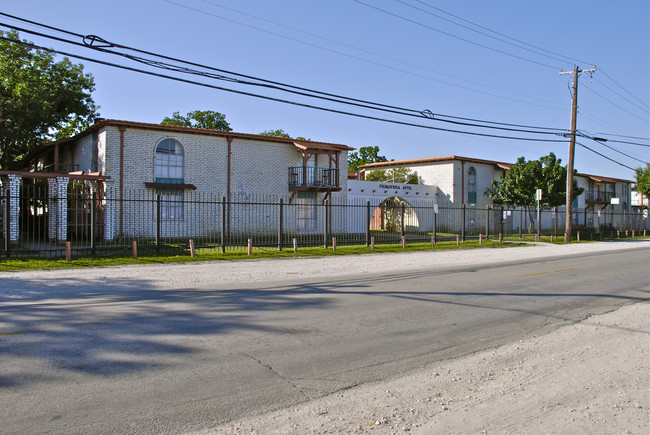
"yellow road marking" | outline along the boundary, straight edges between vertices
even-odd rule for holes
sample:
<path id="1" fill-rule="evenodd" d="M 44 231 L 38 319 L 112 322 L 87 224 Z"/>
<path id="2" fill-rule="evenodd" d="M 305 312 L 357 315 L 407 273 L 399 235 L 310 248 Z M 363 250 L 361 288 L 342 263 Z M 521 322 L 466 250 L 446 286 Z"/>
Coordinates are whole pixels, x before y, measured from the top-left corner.
<path id="1" fill-rule="evenodd" d="M 24 331 L 14 331 L 16 332 L 12 332 L 0 333 L 0 336 L 5 336 L 14 335 L 23 334 L 26 332 Z"/>
<path id="2" fill-rule="evenodd" d="M 517 275 L 517 277 L 527 277 L 541 275 L 555 273 L 569 271 L 575 270 L 575 268 L 568 268 L 566 269 L 562 269 L 550 271 L 535 273 L 521 275 Z"/>

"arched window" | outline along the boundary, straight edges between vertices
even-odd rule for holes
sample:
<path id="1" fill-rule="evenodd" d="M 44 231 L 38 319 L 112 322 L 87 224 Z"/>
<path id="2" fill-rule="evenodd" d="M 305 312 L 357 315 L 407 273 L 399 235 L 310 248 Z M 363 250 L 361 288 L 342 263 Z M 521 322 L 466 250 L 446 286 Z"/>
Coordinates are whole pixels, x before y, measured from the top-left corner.
<path id="1" fill-rule="evenodd" d="M 184 179 L 183 167 L 184 165 L 184 154 L 182 145 L 177 140 L 171 139 L 164 139 L 156 145 L 155 156 L 155 178 L 157 183 L 165 183 L 184 184 Z"/>
<path id="2" fill-rule="evenodd" d="M 474 167 L 470 166 L 468 169 L 468 179 L 467 183 L 468 201 L 469 204 L 477 204 L 476 183 L 476 172 Z"/>

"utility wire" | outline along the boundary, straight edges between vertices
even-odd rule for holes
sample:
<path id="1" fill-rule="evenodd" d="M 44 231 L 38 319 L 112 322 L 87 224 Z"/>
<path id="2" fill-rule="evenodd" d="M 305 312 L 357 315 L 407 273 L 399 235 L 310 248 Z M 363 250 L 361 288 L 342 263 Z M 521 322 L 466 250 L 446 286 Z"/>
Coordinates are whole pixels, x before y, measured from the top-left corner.
<path id="1" fill-rule="evenodd" d="M 566 59 L 564 62 L 570 62 L 574 64 L 586 64 L 593 65 L 593 62 L 587 62 L 572 58 L 546 49 L 530 44 L 526 42 L 491 29 L 451 13 L 421 0 L 415 0 L 416 2 L 455 18 L 461 21 L 477 27 L 500 36 L 511 40 L 534 49 L 548 53 L 552 55 Z M 536 52 L 531 50 L 530 50 L 532 52 Z"/>
<path id="2" fill-rule="evenodd" d="M 408 3 L 402 0 L 393 0 L 399 3 L 431 16 L 438 18 L 442 20 L 476 33 L 523 50 L 564 63 L 569 63 L 567 60 L 561 59 L 555 56 L 548 55 L 536 50 L 530 49 L 502 38 L 497 37 L 457 22 Z M 417 2 L 432 8 L 434 7 L 422 1 Z M 490 32 L 497 33 L 492 31 Z"/>
<path id="3" fill-rule="evenodd" d="M 383 53 L 365 49 L 343 42 L 335 40 L 312 33 L 274 21 L 239 10 L 208 0 L 200 0 L 203 2 L 211 5 L 277 26 L 328 42 L 352 49 L 398 63 L 464 82 L 496 90 L 500 92 L 557 105 L 557 103 L 553 101 L 492 86 L 487 84 L 460 78 L 456 76 L 391 57 L 387 56 Z M 553 108 L 547 106 L 505 97 L 501 95 L 490 93 L 469 87 L 460 85 L 450 82 L 426 76 L 416 75 L 427 79 L 463 89 L 525 104 L 530 104 L 551 109 Z M 208 15 L 213 15 L 203 10 L 192 9 Z M 390 69 L 394 69 L 388 65 L 380 64 L 382 66 Z M 361 60 L 367 63 L 367 60 L 355 57 L 355 59 Z M 415 75 L 412 72 L 399 70 L 400 72 L 404 72 Z M 255 27 L 259 31 L 266 32 L 266 30 Z M 177 3 L 171 3 L 182 7 L 186 7 Z M 223 19 L 223 17 L 215 16 L 217 18 Z"/>
<path id="4" fill-rule="evenodd" d="M 640 159 L 625 153 L 615 148 L 604 143 L 604 142 L 601 138 L 587 137 L 591 140 L 605 147 L 629 158 L 639 162 L 642 163 L 647 163 L 647 161 Z M 586 137 L 588 136 L 584 136 L 582 137 Z"/>
<path id="5" fill-rule="evenodd" d="M 596 151 L 589 147 L 579 142 L 575 143 L 586 149 L 606 159 L 619 165 L 629 169 L 635 171 L 635 168 L 633 168 L 620 162 L 605 155 L 597 151 Z"/>
<path id="6" fill-rule="evenodd" d="M 599 69 L 599 71 L 615 84 L 628 94 L 634 98 L 644 106 L 648 108 L 650 108 L 650 107 L 647 102 L 645 102 L 639 99 L 636 95 L 629 91 L 616 81 L 602 69 Z"/>
<path id="7" fill-rule="evenodd" d="M 645 114 L 650 113 L 649 109 L 645 107 L 643 107 L 637 103 L 629 99 L 605 84 L 601 81 L 597 79 L 594 78 L 593 80 L 601 85 L 613 93 L 644 112 Z"/>
<path id="8" fill-rule="evenodd" d="M 633 136 L 617 134 L 609 133 L 594 133 L 591 135 L 598 136 L 607 135 L 619 137 L 634 139 L 649 141 L 650 141 L 650 138 L 648 138 Z"/>
<path id="9" fill-rule="evenodd" d="M 605 97 L 585 84 L 583 84 L 584 88 L 595 94 L 606 101 L 623 111 L 636 118 L 645 123 L 649 123 L 650 121 L 648 119 L 644 119 L 631 112 Z"/>
<path id="10" fill-rule="evenodd" d="M 45 34 L 13 26 L 8 26 L 28 33 L 87 48 L 93 48 L 101 52 L 118 55 L 146 65 L 176 72 L 195 75 L 239 84 L 256 86 L 288 92 L 299 95 L 363 108 L 407 116 L 430 119 L 456 125 L 524 133 L 555 135 L 562 134 L 555 131 L 542 131 L 503 127 L 456 121 L 448 119 L 442 119 L 435 114 L 427 110 L 418 112 L 412 109 L 395 108 L 398 110 L 383 108 L 390 106 L 378 107 L 373 106 L 383 106 L 376 103 L 363 104 L 301 92 L 272 85 L 250 82 L 190 69 L 131 55 L 116 52 L 100 47 L 93 47 L 92 43 L 96 42 L 110 47 L 115 45 L 95 36 L 91 37 L 85 37 L 84 41 L 89 39 L 93 42 L 84 44 Z M 346 97 L 339 97 L 347 100 L 351 100 Z M 0 25 L 7 26 L 1 22 Z"/>
<path id="11" fill-rule="evenodd" d="M 0 36 L 0 39 L 25 46 L 33 49 L 37 49 L 59 54 L 108 66 L 157 77 L 164 78 L 176 81 L 252 97 L 318 110 L 366 119 L 407 126 L 422 128 L 431 130 L 485 137 L 538 142 L 544 142 L 567 143 L 568 141 L 560 139 L 547 139 L 509 136 L 481 133 L 461 130 L 449 129 L 407 122 L 367 115 L 303 103 L 281 99 L 264 95 L 231 89 L 168 75 L 117 64 L 101 60 L 40 46 L 35 44 Z"/>
<path id="12" fill-rule="evenodd" d="M 369 4 L 359 0 L 351 0 L 369 8 L 374 9 L 383 13 L 405 21 L 428 29 L 445 35 L 465 42 L 486 49 L 521 60 L 556 70 L 561 69 L 557 67 L 520 56 L 479 43 L 438 29 L 392 12 L 386 10 Z"/>
<path id="13" fill-rule="evenodd" d="M 551 107 L 547 105 L 534 103 L 484 91 L 467 86 L 461 85 L 444 80 L 434 78 L 427 75 L 417 73 L 411 70 L 407 70 L 353 55 L 328 48 L 299 39 L 294 38 L 227 18 L 193 7 L 175 2 L 171 0 L 162 0 L 168 3 L 212 17 L 249 28 L 298 43 L 323 50 L 332 53 L 384 68 L 401 73 L 470 91 L 518 103 L 527 104 L 545 108 L 552 110 L 560 110 L 556 107 Z M 453 78 L 458 80 L 465 81 L 449 75 L 398 60 L 394 60 L 396 62 Z M 468 81 L 469 82 L 499 90 L 501 92 L 505 91 L 494 87 L 474 82 Z M 531 98 L 545 101 L 545 100 L 533 97 Z M 509 90 L 504 92 L 513 93 Z M 523 97 L 530 98 L 528 95 Z M 518 95 L 522 94 L 512 93 Z"/>
<path id="14" fill-rule="evenodd" d="M 482 120 L 473 118 L 460 117 L 407 108 L 382 104 L 338 95 L 295 86 L 212 67 L 130 47 L 121 44 L 109 42 L 97 36 L 86 36 L 73 32 L 24 19 L 0 12 L 0 15 L 6 16 L 70 35 L 78 37 L 83 39 L 86 47 L 100 51 L 126 57 L 132 60 L 149 65 L 186 73 L 195 73 L 189 70 L 184 70 L 175 66 L 171 66 L 137 57 L 108 50 L 108 48 L 119 48 L 153 56 L 185 64 L 259 81 L 270 84 L 322 95 L 338 99 L 343 99 L 368 105 L 408 112 L 399 114 L 410 116 L 417 113 L 417 116 L 454 124 L 486 128 L 496 128 L 485 125 L 476 125 L 471 123 L 478 123 L 512 127 L 517 127 L 550 131 L 551 133 L 514 129 L 512 131 L 541 134 L 556 134 L 568 131 L 569 130 L 545 127 L 541 127 Z M 75 42 L 18 27 L 0 23 L 1 25 L 28 33 L 76 45 L 82 44 Z M 265 86 L 261 84 L 236 81 L 239 83 L 260 86 Z M 213 76 L 212 78 L 223 80 L 224 76 Z M 470 123 L 462 123 L 451 120 L 469 121 Z M 275 88 L 288 92 L 299 93 L 284 89 Z M 198 72 L 197 75 L 208 75 L 203 72 Z M 368 108 L 380 110 L 373 107 L 361 106 Z M 304 95 L 319 98 L 319 97 L 298 93 Z M 232 79 L 228 80 L 237 81 Z"/>

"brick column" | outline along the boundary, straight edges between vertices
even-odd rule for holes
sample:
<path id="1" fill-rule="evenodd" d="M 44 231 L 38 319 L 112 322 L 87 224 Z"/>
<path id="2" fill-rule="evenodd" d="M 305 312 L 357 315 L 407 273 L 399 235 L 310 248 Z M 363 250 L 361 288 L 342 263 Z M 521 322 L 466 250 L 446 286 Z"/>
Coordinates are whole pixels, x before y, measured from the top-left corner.
<path id="1" fill-rule="evenodd" d="M 8 182 L 7 185 L 10 196 L 10 216 L 5 217 L 3 230 L 6 235 L 6 225 L 9 225 L 10 241 L 18 241 L 19 237 L 20 202 L 20 191 L 21 177 L 14 175 L 7 175 Z"/>
<path id="2" fill-rule="evenodd" d="M 115 205 L 115 190 L 113 187 L 112 183 L 106 183 L 104 194 L 105 195 L 104 204 L 103 216 L 104 220 L 104 240 L 113 240 L 115 236 L 115 216 L 114 216 L 116 208 Z"/>
<path id="3" fill-rule="evenodd" d="M 59 177 L 48 179 L 48 207 L 49 239 L 63 241 L 67 240 L 67 220 L 68 204 L 67 197 L 69 177 Z"/>

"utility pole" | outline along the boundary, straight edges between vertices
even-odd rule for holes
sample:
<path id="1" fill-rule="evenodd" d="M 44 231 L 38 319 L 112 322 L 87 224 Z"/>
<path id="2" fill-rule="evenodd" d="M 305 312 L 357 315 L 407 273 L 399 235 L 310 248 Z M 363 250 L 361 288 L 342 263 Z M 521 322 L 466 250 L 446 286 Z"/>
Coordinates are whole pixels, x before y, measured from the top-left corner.
<path id="1" fill-rule="evenodd" d="M 559 75 L 568 74 L 573 74 L 573 87 L 571 127 L 568 159 L 567 172 L 566 203 L 566 215 L 564 239 L 565 243 L 569 243 L 571 239 L 572 213 L 572 197 L 574 162 L 577 115 L 578 78 L 580 73 L 585 72 L 592 73 L 596 71 L 596 67 L 586 70 L 580 70 L 575 64 L 573 71 L 561 71 Z"/>

